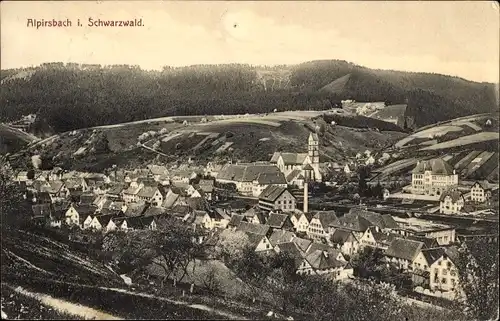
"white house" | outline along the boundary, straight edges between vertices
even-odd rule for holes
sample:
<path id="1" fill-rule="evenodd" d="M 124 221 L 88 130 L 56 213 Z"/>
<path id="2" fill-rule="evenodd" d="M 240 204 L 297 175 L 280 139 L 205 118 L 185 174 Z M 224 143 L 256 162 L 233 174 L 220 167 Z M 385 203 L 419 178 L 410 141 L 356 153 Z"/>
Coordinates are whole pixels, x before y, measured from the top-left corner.
<path id="1" fill-rule="evenodd" d="M 440 201 L 440 213 L 445 214 L 456 214 L 460 213 L 462 209 L 465 204 L 465 199 L 462 193 L 458 189 L 449 190 L 445 191 L 441 194 Z"/>
<path id="2" fill-rule="evenodd" d="M 253 182 L 252 191 L 252 195 L 257 198 L 268 186 L 272 186 L 287 187 L 287 182 L 283 173 L 278 172 L 276 173 L 260 173 L 257 177 Z"/>
<path id="3" fill-rule="evenodd" d="M 458 270 L 454 262 L 458 257 L 458 252 L 456 247 L 450 247 L 445 249 L 444 253 L 434 262 L 430 266 L 430 281 L 429 283 L 431 290 L 449 291 L 453 291 L 459 287 L 459 283 Z"/>
<path id="4" fill-rule="evenodd" d="M 330 235 L 330 224 L 334 223 L 339 221 L 334 211 L 318 211 L 313 213 L 314 215 L 311 220 L 308 226 L 307 230 L 307 234 L 310 238 L 315 239 L 319 239 L 324 238 L 328 239 Z"/>
<path id="5" fill-rule="evenodd" d="M 351 231 L 347 230 L 340 229 L 336 229 L 331 237 L 331 241 L 340 248 L 341 252 L 346 255 L 351 256 L 358 252 L 359 246 L 359 242 Z"/>
<path id="6" fill-rule="evenodd" d="M 296 199 L 294 195 L 290 193 L 286 187 L 283 187 L 271 185 L 266 188 L 259 196 L 259 208 L 264 211 L 273 211 L 280 210 L 284 212 L 293 212 L 296 208 Z"/>
<path id="7" fill-rule="evenodd" d="M 452 187 L 456 187 L 459 183 L 458 179 L 458 175 L 454 169 L 446 162 L 441 157 L 427 161 L 419 161 L 412 172 L 412 186 L 411 190 L 413 194 L 422 194 L 434 196 L 435 195 L 439 195 L 446 190 Z"/>
<path id="8" fill-rule="evenodd" d="M 478 181 L 474 183 L 474 184 L 471 188 L 471 201 L 478 203 L 483 203 L 487 201 L 491 198 L 491 190 L 492 190 L 487 181 Z"/>
<path id="9" fill-rule="evenodd" d="M 79 213 L 78 213 L 73 205 L 71 205 L 67 210 L 65 214 L 65 223 L 70 226 L 75 225 L 79 226 L 80 224 L 80 218 Z"/>
<path id="10" fill-rule="evenodd" d="M 291 220 L 294 225 L 294 227 L 297 232 L 302 232 L 306 233 L 308 229 L 310 223 L 314 215 L 310 213 L 296 212 L 291 216 Z"/>

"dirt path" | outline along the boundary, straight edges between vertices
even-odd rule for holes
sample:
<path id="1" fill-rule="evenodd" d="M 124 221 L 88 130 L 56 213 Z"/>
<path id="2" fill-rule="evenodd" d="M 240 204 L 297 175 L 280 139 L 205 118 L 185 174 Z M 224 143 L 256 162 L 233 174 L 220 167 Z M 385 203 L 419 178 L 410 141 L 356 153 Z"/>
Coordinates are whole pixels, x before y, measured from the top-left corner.
<path id="1" fill-rule="evenodd" d="M 33 298 L 48 306 L 52 307 L 56 310 L 62 313 L 74 315 L 85 319 L 110 320 L 122 320 L 124 319 L 103 312 L 83 305 L 77 304 L 72 303 L 61 299 L 54 298 L 46 294 L 37 293 L 28 291 L 19 286 L 20 287 L 15 288 L 9 285 L 8 286 L 18 293 L 28 297 Z"/>

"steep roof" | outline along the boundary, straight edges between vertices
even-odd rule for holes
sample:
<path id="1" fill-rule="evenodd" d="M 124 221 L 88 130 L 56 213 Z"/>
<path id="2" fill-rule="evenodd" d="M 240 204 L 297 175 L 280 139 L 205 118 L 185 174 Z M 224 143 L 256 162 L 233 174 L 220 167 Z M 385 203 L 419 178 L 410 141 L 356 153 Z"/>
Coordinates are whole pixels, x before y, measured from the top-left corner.
<path id="1" fill-rule="evenodd" d="M 269 225 L 255 224 L 250 223 L 242 221 L 241 221 L 236 230 L 240 230 L 247 233 L 251 233 L 261 235 L 266 235 L 269 231 L 270 227 Z"/>
<path id="2" fill-rule="evenodd" d="M 279 252 L 282 252 L 290 256 L 294 259 L 294 268 L 297 269 L 300 265 L 302 263 L 303 257 L 301 252 L 296 243 L 292 242 L 286 242 L 284 243 L 280 243 L 275 245 L 275 247 L 277 247 Z M 271 241 L 270 239 L 271 244 L 273 244 Z"/>
<path id="3" fill-rule="evenodd" d="M 324 270 L 334 268 L 343 267 L 348 262 L 343 262 L 336 259 L 326 252 L 320 250 L 316 250 L 308 253 L 305 258 L 309 263 L 313 269 L 320 270 Z"/>
<path id="4" fill-rule="evenodd" d="M 399 238 L 395 238 L 391 243 L 388 248 L 385 252 L 385 255 L 388 256 L 407 260 L 412 261 L 422 248 L 424 243 L 407 239 Z"/>
<path id="5" fill-rule="evenodd" d="M 144 213 L 144 216 L 147 217 L 152 216 L 156 216 L 161 215 L 165 213 L 165 209 L 157 207 L 148 207 Z"/>
<path id="6" fill-rule="evenodd" d="M 83 204 L 93 204 L 97 197 L 97 195 L 91 194 L 84 194 L 80 195 L 80 203 Z"/>
<path id="7" fill-rule="evenodd" d="M 278 160 L 281 154 L 280 152 L 274 152 L 270 161 L 270 163 L 277 163 Z"/>
<path id="8" fill-rule="evenodd" d="M 434 159 L 428 160 L 418 162 L 416 167 L 412 171 L 413 174 L 422 174 L 426 171 L 431 171 L 435 175 L 453 175 L 454 170 L 448 163 L 441 158 Z"/>
<path id="9" fill-rule="evenodd" d="M 463 194 L 457 189 L 448 189 L 442 193 L 440 197 L 440 201 L 444 201 L 446 197 L 450 197 L 453 203 L 455 203 L 462 198 L 463 200 Z"/>
<path id="10" fill-rule="evenodd" d="M 96 212 L 97 208 L 96 206 L 88 204 L 84 204 L 80 205 L 73 205 L 74 208 L 77 212 L 79 214 L 80 218 L 85 217 L 85 219 L 88 215 L 92 215 Z"/>
<path id="11" fill-rule="evenodd" d="M 445 252 L 446 251 L 442 248 L 437 248 L 433 249 L 422 249 L 421 251 L 425 258 L 429 266 L 430 266 L 435 262 L 441 257 L 442 257 Z"/>
<path id="12" fill-rule="evenodd" d="M 363 209 L 357 208 L 352 208 L 349 212 L 340 218 L 337 223 L 334 222 L 331 226 L 349 229 L 351 230 L 363 232 L 371 226 L 377 226 L 381 228 L 397 228 L 398 226 L 397 222 L 389 215 L 382 215 L 378 213 L 367 211 Z"/>
<path id="13" fill-rule="evenodd" d="M 305 160 L 308 155 L 308 153 L 281 153 L 280 155 L 282 158 L 285 165 L 299 165 L 303 164 Z"/>
<path id="14" fill-rule="evenodd" d="M 338 244 L 343 244 L 348 240 L 350 236 L 354 237 L 354 236 L 351 231 L 342 229 L 335 229 L 334 233 L 333 233 L 331 238 L 333 243 Z"/>
<path id="15" fill-rule="evenodd" d="M 140 203 L 130 203 L 127 207 L 127 211 L 126 209 L 125 214 L 128 218 L 129 217 L 141 216 L 144 212 L 145 211 L 147 206 L 146 203 L 142 202 L 138 202 Z"/>
<path id="16" fill-rule="evenodd" d="M 313 242 L 311 240 L 297 237 L 296 237 L 291 241 L 296 244 L 299 249 L 303 252 L 306 252 L 309 248 Z"/>
<path id="17" fill-rule="evenodd" d="M 332 211 L 322 211 L 312 212 L 316 214 L 312 217 L 318 219 L 323 227 L 324 228 L 328 228 L 331 224 L 335 224 L 338 223 L 338 219 L 336 215 L 335 211 L 331 210 Z"/>
<path id="18" fill-rule="evenodd" d="M 285 230 L 273 230 L 272 234 L 269 236 L 269 240 L 273 247 L 278 244 L 291 242 L 295 236 L 294 232 L 290 232 Z"/>
<path id="19" fill-rule="evenodd" d="M 476 181 L 473 186 L 479 185 L 483 190 L 491 190 L 492 188 L 490 186 L 489 182 L 485 180 L 481 180 L 483 181 Z"/>
<path id="20" fill-rule="evenodd" d="M 292 171 L 286 176 L 286 181 L 289 182 L 290 182 L 297 179 L 304 179 L 304 176 L 302 175 L 302 171 L 298 169 L 296 169 Z"/>
<path id="21" fill-rule="evenodd" d="M 262 192 L 259 196 L 259 200 L 260 199 L 271 202 L 275 202 L 277 198 L 281 196 L 287 189 L 288 188 L 284 187 L 273 185 L 268 185 Z"/>
<path id="22" fill-rule="evenodd" d="M 151 165 L 149 167 L 149 171 L 154 175 L 163 175 L 168 173 L 168 171 L 166 167 L 165 166 Z"/>
<path id="23" fill-rule="evenodd" d="M 139 190 L 138 195 L 140 197 L 148 198 L 152 198 L 158 189 L 157 187 L 145 186 Z"/>
<path id="24" fill-rule="evenodd" d="M 256 180 L 260 185 L 279 184 L 287 184 L 287 182 L 283 173 L 282 172 L 279 172 L 275 173 L 260 173 L 257 178 Z"/>
<path id="25" fill-rule="evenodd" d="M 171 189 L 167 194 L 163 201 L 162 206 L 163 208 L 167 208 L 168 209 L 172 207 L 179 198 L 180 197 L 179 194 L 173 193 Z"/>
<path id="26" fill-rule="evenodd" d="M 52 213 L 52 209 L 50 204 L 38 204 L 36 205 L 32 205 L 32 210 L 34 218 L 35 217 L 43 216 L 46 217 L 51 215 Z"/>
<path id="27" fill-rule="evenodd" d="M 243 221 L 244 220 L 244 216 L 243 215 L 233 214 L 231 217 L 230 222 L 229 220 L 228 226 L 238 227 Z"/>
<path id="28" fill-rule="evenodd" d="M 266 225 L 268 225 L 274 228 L 282 228 L 286 221 L 290 217 L 286 214 L 274 213 L 270 213 L 270 214 L 266 222 Z"/>
<path id="29" fill-rule="evenodd" d="M 258 178 L 259 174 L 264 173 L 280 173 L 279 168 L 273 165 L 255 164 L 244 165 L 240 164 L 232 164 L 230 165 L 226 165 L 219 173 L 217 177 L 218 180 L 229 180 L 241 182 L 252 182 Z"/>

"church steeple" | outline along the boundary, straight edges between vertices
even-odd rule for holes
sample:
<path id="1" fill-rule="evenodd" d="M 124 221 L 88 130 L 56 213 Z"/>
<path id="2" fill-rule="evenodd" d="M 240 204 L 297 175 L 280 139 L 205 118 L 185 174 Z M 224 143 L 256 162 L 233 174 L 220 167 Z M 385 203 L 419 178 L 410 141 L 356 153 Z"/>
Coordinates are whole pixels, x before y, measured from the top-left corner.
<path id="1" fill-rule="evenodd" d="M 308 155 L 310 159 L 312 164 L 319 164 L 319 138 L 317 134 L 315 133 L 310 133 L 308 140 Z"/>

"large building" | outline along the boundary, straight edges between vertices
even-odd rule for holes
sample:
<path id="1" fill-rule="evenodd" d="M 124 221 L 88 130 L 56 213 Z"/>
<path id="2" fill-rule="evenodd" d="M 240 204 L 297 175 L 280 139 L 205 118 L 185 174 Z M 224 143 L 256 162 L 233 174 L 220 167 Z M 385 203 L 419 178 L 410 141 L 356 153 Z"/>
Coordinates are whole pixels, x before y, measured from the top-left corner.
<path id="1" fill-rule="evenodd" d="M 308 140 L 308 153 L 295 153 L 275 152 L 272 157 L 270 161 L 271 163 L 276 165 L 285 176 L 289 176 L 292 172 L 297 170 L 301 171 L 303 176 L 304 167 L 307 163 L 313 168 L 314 176 L 314 180 L 318 182 L 322 180 L 322 175 L 320 170 L 319 149 L 319 136 L 315 133 L 310 133 Z"/>
<path id="2" fill-rule="evenodd" d="M 426 161 L 419 161 L 412 172 L 412 193 L 415 194 L 435 196 L 439 196 L 446 190 L 452 187 L 458 186 L 458 175 L 452 167 L 441 158 L 437 158 Z"/>
<path id="3" fill-rule="evenodd" d="M 259 208 L 264 211 L 271 212 L 269 211 L 274 211 L 293 212 L 296 208 L 296 198 L 288 191 L 286 187 L 274 186 L 268 186 L 261 194 L 259 197 Z"/>
<path id="4" fill-rule="evenodd" d="M 261 187 L 263 185 L 271 185 L 267 179 L 264 181 L 264 177 L 276 177 L 278 180 L 280 171 L 275 165 L 255 163 L 249 164 L 230 164 L 223 167 L 218 174 L 216 180 L 222 183 L 233 183 L 236 185 L 237 191 L 243 195 L 252 196 L 254 188 L 254 181 L 257 181 L 257 187 Z M 262 184 L 259 183 L 259 176 L 261 179 Z"/>

